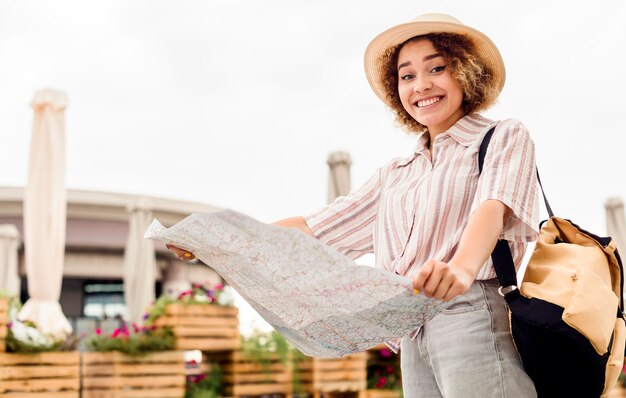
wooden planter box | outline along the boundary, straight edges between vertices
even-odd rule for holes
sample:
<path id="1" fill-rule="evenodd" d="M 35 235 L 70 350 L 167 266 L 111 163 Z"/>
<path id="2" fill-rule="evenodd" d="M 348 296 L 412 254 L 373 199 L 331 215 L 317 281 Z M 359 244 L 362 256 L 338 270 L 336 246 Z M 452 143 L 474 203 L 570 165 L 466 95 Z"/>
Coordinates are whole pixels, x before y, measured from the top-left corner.
<path id="1" fill-rule="evenodd" d="M 268 355 L 268 363 L 262 365 L 255 359 L 248 357 L 239 351 L 233 351 L 221 353 L 206 353 L 202 362 L 209 363 L 215 362 L 218 363 L 222 372 L 223 388 L 224 396 L 230 397 L 278 394 L 290 395 L 293 391 L 292 384 L 292 369 L 289 363 L 286 367 L 277 355 Z"/>
<path id="2" fill-rule="evenodd" d="M 403 395 L 401 390 L 379 389 L 369 389 L 365 391 L 365 398 L 402 398 Z"/>
<path id="3" fill-rule="evenodd" d="M 6 352 L 6 338 L 8 330 L 7 331 L 8 315 L 8 300 L 5 298 L 0 298 L 0 352 Z"/>
<path id="4" fill-rule="evenodd" d="M 366 368 L 367 358 L 365 353 L 359 353 L 337 359 L 315 358 L 306 358 L 296 364 L 298 371 L 298 376 L 304 391 L 312 395 L 316 398 L 322 394 L 346 392 L 356 392 L 359 396 L 363 396 L 366 389 Z"/>
<path id="5" fill-rule="evenodd" d="M 206 304 L 171 304 L 166 307 L 165 314 L 155 320 L 154 325 L 171 327 L 176 337 L 176 350 L 193 350 L 212 351 L 235 350 L 239 349 L 241 345 L 239 331 L 238 308 Z"/>
<path id="6" fill-rule="evenodd" d="M 91 352 L 83 353 L 81 370 L 82 382 L 82 398 L 138 398 L 142 397 L 167 398 L 181 398 L 185 395 L 186 376 L 183 352 L 176 351 L 158 352 L 139 357 L 132 357 L 116 352 L 109 352 L 103 353 Z"/>
<path id="7" fill-rule="evenodd" d="M 0 397 L 31 398 L 78 398 L 80 393 L 80 352 L 51 352 L 50 353 L 28 354 L 0 353 Z"/>

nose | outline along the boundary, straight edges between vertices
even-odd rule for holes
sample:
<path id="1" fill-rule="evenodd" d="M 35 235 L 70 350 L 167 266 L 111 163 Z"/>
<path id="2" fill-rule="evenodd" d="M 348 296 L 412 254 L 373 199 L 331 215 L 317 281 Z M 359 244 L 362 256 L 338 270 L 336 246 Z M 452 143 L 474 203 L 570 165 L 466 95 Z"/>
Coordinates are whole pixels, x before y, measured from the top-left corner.
<path id="1" fill-rule="evenodd" d="M 415 77 L 414 82 L 413 91 L 417 93 L 421 93 L 430 90 L 433 86 L 431 81 L 427 75 L 425 74 L 419 74 Z"/>

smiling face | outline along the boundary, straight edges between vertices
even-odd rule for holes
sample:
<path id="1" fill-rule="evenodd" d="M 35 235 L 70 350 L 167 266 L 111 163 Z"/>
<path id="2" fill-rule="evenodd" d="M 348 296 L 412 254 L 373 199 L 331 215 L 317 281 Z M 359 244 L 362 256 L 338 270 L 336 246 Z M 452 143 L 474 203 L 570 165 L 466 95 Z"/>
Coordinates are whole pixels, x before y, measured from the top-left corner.
<path id="1" fill-rule="evenodd" d="M 414 41 L 409 41 L 398 52 L 397 67 L 398 94 L 403 107 L 409 115 L 421 124 L 427 127 L 431 137 L 445 131 L 465 115 L 462 107 L 463 97 L 463 91 L 460 85 L 452 75 L 447 59 L 435 49 L 431 41 L 426 39 Z"/>

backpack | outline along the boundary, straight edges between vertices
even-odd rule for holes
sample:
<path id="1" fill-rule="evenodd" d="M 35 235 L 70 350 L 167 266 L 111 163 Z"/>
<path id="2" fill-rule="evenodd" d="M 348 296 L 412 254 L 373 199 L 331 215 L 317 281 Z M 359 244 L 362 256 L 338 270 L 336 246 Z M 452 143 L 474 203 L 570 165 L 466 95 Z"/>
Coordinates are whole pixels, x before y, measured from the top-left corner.
<path id="1" fill-rule="evenodd" d="M 616 383 L 623 366 L 626 337 L 623 296 L 623 267 L 615 242 L 609 237 L 600 237 L 582 229 L 571 221 L 554 216 L 546 197 L 537 171 L 538 180 L 549 216 L 548 220 L 542 221 L 536 246 L 528 263 L 521 285 L 518 287 L 514 264 L 507 240 L 499 240 L 491 256 L 500 286 L 499 291 L 509 306 L 511 334 L 525 370 L 534 382 L 539 398 L 572 397 L 580 398 L 605 396 Z M 481 171 L 489 142 L 495 127 L 485 135 L 479 151 L 479 170 Z"/>

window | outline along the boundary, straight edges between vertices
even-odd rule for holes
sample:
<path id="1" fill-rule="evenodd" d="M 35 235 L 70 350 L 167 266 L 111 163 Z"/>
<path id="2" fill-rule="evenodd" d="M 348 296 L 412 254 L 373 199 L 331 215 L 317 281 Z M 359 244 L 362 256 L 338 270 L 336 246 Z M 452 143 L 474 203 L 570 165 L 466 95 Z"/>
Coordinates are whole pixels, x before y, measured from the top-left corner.
<path id="1" fill-rule="evenodd" d="M 124 284 L 120 281 L 95 281 L 93 282 L 86 282 L 84 286 L 84 299 L 83 316 L 88 317 L 92 317 L 102 319 L 128 319 L 128 312 L 124 298 Z"/>

